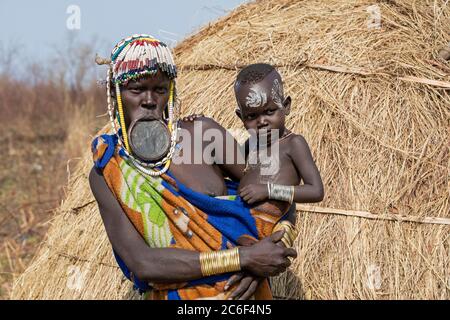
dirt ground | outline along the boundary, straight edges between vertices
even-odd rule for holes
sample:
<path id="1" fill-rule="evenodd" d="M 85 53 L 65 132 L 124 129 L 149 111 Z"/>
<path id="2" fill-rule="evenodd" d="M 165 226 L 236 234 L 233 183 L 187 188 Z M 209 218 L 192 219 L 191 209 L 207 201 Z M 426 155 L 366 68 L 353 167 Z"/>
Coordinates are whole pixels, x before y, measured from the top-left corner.
<path id="1" fill-rule="evenodd" d="M 42 111 L 44 116 L 33 115 L 36 111 L 20 114 L 8 113 L 6 109 L 21 103 L 12 101 L 5 103 L 11 97 L 7 94 L 4 100 L 0 91 L 0 111 L 0 142 L 3 151 L 0 163 L 0 299 L 8 299 L 13 281 L 26 267 L 33 257 L 51 222 L 53 211 L 64 198 L 68 175 L 75 167 L 80 156 L 89 146 L 89 142 L 93 134 L 106 123 L 106 117 L 100 115 L 105 112 L 106 105 L 102 102 L 103 88 L 95 88 L 93 92 L 100 98 L 95 103 L 63 106 L 57 109 L 53 107 Z"/>

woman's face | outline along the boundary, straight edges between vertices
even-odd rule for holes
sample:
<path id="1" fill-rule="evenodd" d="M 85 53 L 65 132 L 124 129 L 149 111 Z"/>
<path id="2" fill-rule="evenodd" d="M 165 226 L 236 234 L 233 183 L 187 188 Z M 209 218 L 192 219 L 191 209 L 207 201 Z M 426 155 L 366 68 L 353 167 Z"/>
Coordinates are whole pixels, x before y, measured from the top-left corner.
<path id="1" fill-rule="evenodd" d="M 146 118 L 163 119 L 164 110 L 168 103 L 170 91 L 170 80 L 166 74 L 158 70 L 158 72 L 154 75 L 143 77 L 136 80 L 131 80 L 125 85 L 121 86 L 121 93 L 126 127 L 129 128 L 130 124 L 136 120 L 142 118 Z"/>

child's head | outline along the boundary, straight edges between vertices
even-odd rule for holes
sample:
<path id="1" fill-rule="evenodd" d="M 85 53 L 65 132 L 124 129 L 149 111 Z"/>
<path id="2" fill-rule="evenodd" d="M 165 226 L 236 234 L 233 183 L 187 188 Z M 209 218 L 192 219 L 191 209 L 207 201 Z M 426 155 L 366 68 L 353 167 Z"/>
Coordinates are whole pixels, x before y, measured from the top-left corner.
<path id="1" fill-rule="evenodd" d="M 235 94 L 239 109 L 235 112 L 243 122 L 246 130 L 254 130 L 257 134 L 267 130 L 279 130 L 279 136 L 283 134 L 285 127 L 285 116 L 289 114 L 290 110 L 291 100 L 289 96 L 284 99 L 282 79 L 280 75 L 274 67 L 268 64 L 259 63 L 246 66 L 238 75 L 234 87 Z"/>

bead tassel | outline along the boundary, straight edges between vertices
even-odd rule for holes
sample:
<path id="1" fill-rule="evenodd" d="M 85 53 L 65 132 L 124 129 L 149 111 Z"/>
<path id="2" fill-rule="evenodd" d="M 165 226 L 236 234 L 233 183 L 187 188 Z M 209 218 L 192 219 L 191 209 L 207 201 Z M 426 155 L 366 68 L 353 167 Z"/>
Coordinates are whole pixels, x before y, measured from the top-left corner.
<path id="1" fill-rule="evenodd" d="M 118 108 L 120 124 L 122 130 L 122 134 L 124 141 L 126 150 L 130 153 L 131 151 L 130 146 L 129 148 L 128 135 L 126 130 L 125 119 L 123 109 L 122 99 L 120 89 L 120 87 L 118 83 L 116 83 L 116 96 Z"/>

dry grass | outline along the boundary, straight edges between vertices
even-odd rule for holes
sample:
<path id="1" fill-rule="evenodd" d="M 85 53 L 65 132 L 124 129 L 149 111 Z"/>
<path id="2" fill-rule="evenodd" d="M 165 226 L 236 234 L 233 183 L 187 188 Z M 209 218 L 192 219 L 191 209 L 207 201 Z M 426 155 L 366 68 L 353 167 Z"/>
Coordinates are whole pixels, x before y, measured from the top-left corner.
<path id="1" fill-rule="evenodd" d="M 227 128 L 242 127 L 233 111 L 235 105 L 231 86 L 240 65 L 264 61 L 276 64 L 284 77 L 285 89 L 293 98 L 293 109 L 287 124 L 290 129 L 305 136 L 310 145 L 326 187 L 326 197 L 320 206 L 336 208 L 367 211 L 381 215 L 424 216 L 449 218 L 449 125 L 450 107 L 449 90 L 444 88 L 450 81 L 449 63 L 438 59 L 437 51 L 449 43 L 450 8 L 445 1 L 404 0 L 378 1 L 382 16 L 382 29 L 367 29 L 368 14 L 365 9 L 375 1 L 342 1 L 332 0 L 278 1 L 258 1 L 240 7 L 228 16 L 181 43 L 176 49 L 176 59 L 181 68 L 179 87 L 184 113 L 202 112 L 216 119 Z M 274 280 L 275 295 L 284 297 L 314 299 L 450 299 L 450 226 L 366 219 L 299 211 L 297 248 L 299 256 L 288 272 Z M 47 238 L 33 262 L 15 284 L 12 297 L 18 299 L 65 299 L 69 298 L 122 299 L 128 297 L 130 286 L 121 275 L 113 259 L 110 246 L 88 186 L 87 175 L 92 164 L 88 150 L 81 164 L 71 178 L 68 197 L 58 210 Z M 429 80 L 441 81 L 440 85 L 428 85 Z M 73 286 L 74 279 L 80 281 L 80 286 Z"/>
<path id="2" fill-rule="evenodd" d="M 86 89 L 85 95 L 91 97 L 79 101 L 80 105 L 73 102 L 68 89 L 61 85 L 46 80 L 33 84 L 4 75 L 0 79 L 0 122 L 2 129 L 1 142 L 4 147 L 0 167 L 0 300 L 9 297 L 11 287 L 15 278 L 23 272 L 36 252 L 46 233 L 54 210 L 66 196 L 64 187 L 67 183 L 67 171 L 74 167 L 88 140 L 88 132 L 94 133 L 104 120 L 95 118 L 100 109 L 95 106 L 104 104 L 103 90 L 94 84 Z"/>

